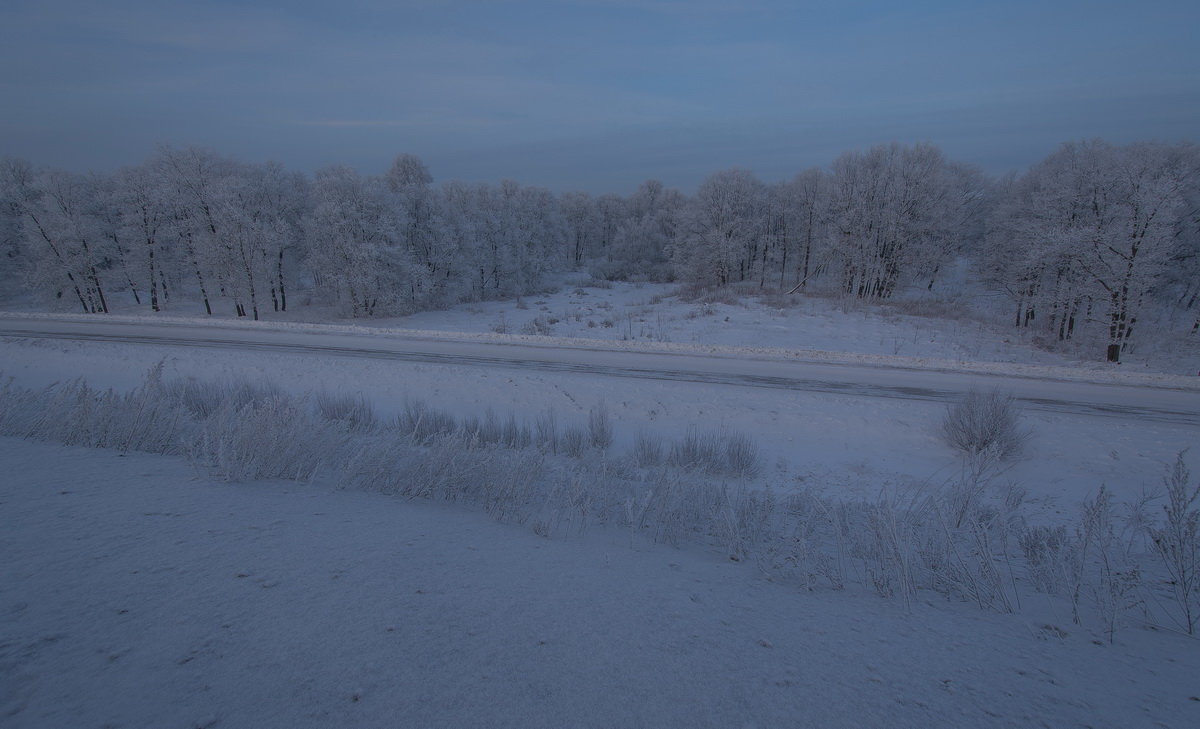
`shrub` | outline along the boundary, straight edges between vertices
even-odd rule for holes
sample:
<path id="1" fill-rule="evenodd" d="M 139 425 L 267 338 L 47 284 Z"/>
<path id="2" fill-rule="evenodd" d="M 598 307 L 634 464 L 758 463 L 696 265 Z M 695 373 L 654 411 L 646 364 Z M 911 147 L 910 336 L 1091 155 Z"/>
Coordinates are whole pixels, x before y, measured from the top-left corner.
<path id="1" fill-rule="evenodd" d="M 1167 503 L 1160 517 L 1139 506 L 1124 520 L 1106 488 L 1087 502 L 1073 525 L 1046 527 L 1025 524 L 1020 489 L 988 495 L 975 480 L 940 489 L 886 492 L 873 501 L 846 501 L 807 491 L 777 495 L 769 489 L 705 477 L 747 476 L 759 470 L 754 441 L 740 434 L 690 431 L 666 450 L 659 438 L 640 434 L 631 458 L 646 470 L 631 469 L 630 460 L 587 457 L 612 441 L 612 424 L 602 406 L 593 410 L 587 426 L 570 427 L 560 437 L 552 412 L 532 426 L 491 412 L 465 422 L 409 401 L 394 426 L 352 432 L 344 423 L 358 421 L 362 403 L 352 398 L 297 398 L 240 383 L 164 384 L 157 369 L 129 394 L 95 390 L 80 380 L 33 392 L 8 384 L 0 386 L 0 433 L 83 445 L 186 454 L 228 479 L 329 477 L 332 481 L 391 494 L 471 504 L 502 521 L 530 524 L 540 535 L 604 525 L 628 530 L 631 539 L 723 546 L 731 560 L 753 560 L 767 575 L 793 578 L 808 589 L 824 578 L 836 590 L 852 582 L 910 603 L 919 589 L 1003 611 L 1019 608 L 1018 584 L 1064 595 L 1077 622 L 1097 615 L 1109 638 L 1133 611 L 1164 616 L 1193 633 L 1200 616 L 1200 485 L 1192 483 L 1181 454 L 1167 478 Z M 553 458 L 545 446 L 557 442 L 561 453 L 581 459 Z M 1144 565 L 1156 568 L 1150 581 L 1143 576 Z"/>
<path id="2" fill-rule="evenodd" d="M 983 392 L 972 390 L 966 394 L 963 400 L 949 408 L 941 424 L 941 435 L 948 445 L 970 456 L 990 455 L 999 460 L 1006 460 L 1019 454 L 1029 434 L 1019 425 L 1019 410 L 1014 397 L 997 391 Z"/>
<path id="3" fill-rule="evenodd" d="M 559 451 L 559 436 L 556 412 L 548 408 L 535 422 L 535 428 L 537 441 L 543 449 L 553 454 Z"/>
<path id="4" fill-rule="evenodd" d="M 346 432 L 331 424 L 319 422 L 292 398 L 280 397 L 253 402 L 237 408 L 231 401 L 205 420 L 187 444 L 187 449 L 193 458 L 206 464 L 227 480 L 246 480 L 280 478 L 295 480 L 309 480 L 328 462 L 337 463 L 338 453 L 346 442 Z"/>
<path id="5" fill-rule="evenodd" d="M 530 447 L 533 443 L 532 432 L 528 425 L 518 422 L 515 416 L 510 414 L 503 427 L 501 440 L 501 444 L 510 449 L 525 449 Z"/>
<path id="6" fill-rule="evenodd" d="M 602 404 L 591 409 L 589 413 L 588 424 L 588 438 L 591 446 L 600 450 L 606 450 L 613 442 L 613 426 L 607 408 Z"/>
<path id="7" fill-rule="evenodd" d="M 211 415 L 228 404 L 238 409 L 253 402 L 282 397 L 284 393 L 281 388 L 273 384 L 257 383 L 242 379 L 225 378 L 216 380 L 174 380 L 165 385 L 166 390 L 196 418 L 202 419 Z"/>
<path id="8" fill-rule="evenodd" d="M 162 363 L 151 369 L 142 385 L 127 393 L 119 394 L 112 390 L 100 391 L 94 389 L 81 379 L 51 386 L 37 393 L 6 385 L 0 393 L 0 433 L 87 447 L 117 448 L 123 451 L 140 451 L 156 453 L 179 453 L 181 440 L 190 424 L 178 404 L 166 394 L 161 377 Z"/>
<path id="9" fill-rule="evenodd" d="M 730 433 L 726 435 L 724 446 L 725 462 L 725 469 L 730 474 L 747 478 L 751 478 L 758 475 L 760 469 L 758 449 L 756 444 L 746 435 L 739 433 Z"/>
<path id="10" fill-rule="evenodd" d="M 406 400 L 403 411 L 395 420 L 395 427 L 418 443 L 423 443 L 437 436 L 447 436 L 459 430 L 460 426 L 454 417 L 444 412 L 429 408 L 424 402 L 417 400 Z"/>
<path id="11" fill-rule="evenodd" d="M 1166 479 L 1167 503 L 1164 507 L 1165 520 L 1161 527 L 1149 529 L 1157 553 L 1167 571 L 1172 592 L 1179 614 L 1179 623 L 1189 634 L 1193 634 L 1200 620 L 1200 483 L 1189 487 L 1190 473 L 1180 452 Z"/>
<path id="12" fill-rule="evenodd" d="M 361 394 L 351 395 L 337 395 L 326 392 L 319 392 L 314 399 L 317 413 L 324 421 L 337 424 L 354 433 L 372 432 L 377 426 L 377 420 L 372 405 L 365 400 Z"/>
<path id="13" fill-rule="evenodd" d="M 527 335 L 548 336 L 552 334 L 552 325 L 558 320 L 539 315 L 525 324 L 520 331 Z"/>
<path id="14" fill-rule="evenodd" d="M 466 437 L 480 444 L 494 444 L 504 442 L 504 429 L 493 410 L 488 407 L 482 420 L 476 417 L 463 421 L 460 430 Z"/>
<path id="15" fill-rule="evenodd" d="M 760 470 L 758 448 L 750 438 L 742 434 L 723 432 L 700 432 L 690 429 L 685 436 L 671 445 L 667 459 L 669 465 L 686 470 L 696 470 L 704 473 L 745 477 L 754 477 Z"/>
<path id="16" fill-rule="evenodd" d="M 685 436 L 671 445 L 668 456 L 668 463 L 672 466 L 686 470 L 699 470 L 708 472 L 719 471 L 721 459 L 719 442 L 715 433 L 701 433 L 691 428 Z"/>
<path id="17" fill-rule="evenodd" d="M 661 438 L 649 435 L 643 432 L 638 435 L 634 445 L 633 454 L 633 460 L 639 467 L 646 468 L 658 466 L 663 462 L 663 447 Z"/>
<path id="18" fill-rule="evenodd" d="M 563 433 L 561 439 L 561 446 L 562 452 L 571 457 L 576 458 L 581 458 L 586 449 L 587 435 L 583 429 L 577 426 L 573 426 L 566 429 Z"/>

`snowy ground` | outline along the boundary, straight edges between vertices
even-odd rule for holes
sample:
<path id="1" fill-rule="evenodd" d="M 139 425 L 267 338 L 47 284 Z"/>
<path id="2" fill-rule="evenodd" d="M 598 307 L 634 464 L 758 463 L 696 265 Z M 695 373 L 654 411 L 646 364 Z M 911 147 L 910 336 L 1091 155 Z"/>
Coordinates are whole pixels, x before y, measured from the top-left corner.
<path id="1" fill-rule="evenodd" d="M 586 275 L 562 275 L 552 291 L 515 300 L 481 302 L 402 317 L 347 321 L 328 308 L 313 304 L 309 295 L 297 294 L 288 313 L 264 312 L 264 319 L 277 323 L 332 323 L 372 328 L 407 329 L 441 333 L 502 334 L 602 341 L 619 346 L 674 345 L 711 350 L 726 348 L 800 351 L 810 358 L 858 361 L 883 358 L 924 366 L 932 361 L 961 367 L 985 363 L 1068 368 L 1102 378 L 1143 373 L 1179 374 L 1194 377 L 1200 369 L 1200 338 L 1184 337 L 1168 344 L 1157 340 L 1148 326 L 1144 339 L 1117 369 L 1101 361 L 1103 352 L 1078 350 L 1060 355 L 1034 346 L 1031 333 L 1000 324 L 996 317 L 979 311 L 980 302 L 950 295 L 944 300 L 919 299 L 875 306 L 837 297 L 804 294 L 767 296 L 727 294 L 692 301 L 678 295 L 679 288 L 672 284 L 607 282 L 600 286 Z M 163 315 L 234 320 L 227 302 L 217 302 L 214 317 L 205 317 L 199 303 L 184 301 L 169 304 Z M 113 304 L 117 314 L 147 315 L 146 307 L 119 300 Z M 40 308 L 30 301 L 9 301 L 7 310 L 35 311 Z"/>
<path id="2" fill-rule="evenodd" d="M 481 416 L 487 409 L 531 419 L 553 410 L 563 425 L 583 424 L 590 409 L 604 403 L 616 423 L 618 451 L 644 432 L 673 440 L 693 428 L 747 432 L 763 452 L 766 478 L 775 486 L 805 485 L 853 495 L 876 495 L 881 488 L 915 488 L 939 484 L 958 475 L 958 457 L 938 439 L 938 423 L 946 408 L 944 403 L 679 381 L 643 380 L 561 372 L 349 358 L 308 352 L 293 354 L 264 351 L 14 338 L 0 343 L 0 371 L 28 388 L 85 375 L 92 385 L 130 389 L 157 361 L 166 361 L 166 376 L 205 379 L 240 378 L 276 383 L 297 394 L 326 390 L 364 395 L 386 417 L 399 411 L 410 397 L 460 416 Z M 1104 483 L 1124 500 L 1156 487 L 1176 453 L 1195 444 L 1199 429 L 1193 424 L 1029 410 L 1023 419 L 1032 436 L 1024 458 L 1014 463 L 1006 477 L 1017 481 L 1046 505 L 1047 512 L 1074 514 L 1080 502 Z M 1146 396 L 1174 398 L 1172 390 L 1154 390 Z M 1068 388 L 1067 384 L 1050 382 L 1050 390 Z M 599 358 L 603 352 L 578 355 Z"/>
<path id="3" fill-rule="evenodd" d="M 763 580 L 752 566 L 724 561 L 716 554 L 629 542 L 627 535 L 594 532 L 581 538 L 549 541 L 469 512 L 311 484 L 213 482 L 179 459 L 0 439 L 0 571 L 0 712 L 5 727 L 324 727 L 328 726 L 651 727 L 1192 727 L 1200 723 L 1200 654 L 1195 641 L 1140 629 L 1121 632 L 1112 646 L 1069 624 L 1052 605 L 1025 605 L 1021 615 L 996 615 L 959 603 L 916 604 L 911 615 L 899 603 L 853 593 L 810 592 Z"/>
<path id="4" fill-rule="evenodd" d="M 336 490 L 336 484 L 218 484 L 177 460 L 0 440 L 0 616 L 0 725 L 20 727 L 97 726 L 1055 726 L 1200 726 L 1200 652 L 1194 639 L 1130 628 L 1111 646 L 1070 623 L 1069 610 L 1055 602 L 1023 605 L 1019 616 L 999 616 L 962 604 L 917 604 L 911 616 L 898 604 L 863 594 L 801 591 L 709 553 L 629 544 L 628 535 L 597 533 L 551 542 L 464 511 Z M 616 422 L 618 451 L 643 431 L 673 439 L 692 427 L 747 432 L 763 451 L 765 482 L 857 496 L 937 485 L 957 475 L 959 460 L 937 437 L 944 403 L 691 382 L 602 377 L 588 374 L 256 351 L 10 337 L 0 341 L 0 373 L 29 388 L 84 375 L 93 385 L 131 388 L 160 360 L 168 377 L 265 380 L 298 394 L 324 390 L 362 394 L 386 417 L 412 397 L 456 415 L 557 413 L 563 426 L 582 423 L 591 408 L 604 402 Z M 786 360 L 861 362 L 936 371 L 995 372 L 1101 382 L 1153 383 L 1191 400 L 1197 379 L 1157 375 L 1148 366 L 1086 367 L 1013 341 L 1002 347 L 984 324 L 847 309 L 820 298 L 778 312 L 765 305 L 693 304 L 671 299 L 667 288 L 618 284 L 379 322 L 441 338 L 596 347 L 555 337 L 608 338 L 604 346 Z M 1188 422 L 1026 410 L 1029 448 L 1005 476 L 1029 489 L 1046 521 L 1074 521 L 1082 500 L 1104 483 L 1123 500 L 1157 488 L 1176 452 L 1196 445 L 1200 429 Z M 243 330 L 322 331 L 296 323 L 315 311 L 302 309 L 282 323 L 225 323 Z M 1186 351 L 1166 371 L 1197 369 Z M 542 316 L 552 338 L 526 334 Z"/>
<path id="5" fill-rule="evenodd" d="M 600 289 L 585 280 L 569 282 L 559 290 L 517 301 L 485 302 L 388 320 L 383 324 L 403 328 L 469 332 L 495 331 L 617 341 L 676 343 L 710 346 L 763 347 L 959 362 L 992 362 L 1063 366 L 1101 371 L 1113 369 L 1099 360 L 1102 353 L 1079 351 L 1070 356 L 1033 347 L 1029 333 L 999 325 L 962 297 L 939 301 L 920 300 L 873 306 L 842 298 L 812 295 L 739 296 L 732 292 L 709 303 L 682 298 L 674 285 L 613 282 Z M 1200 343 L 1185 340 L 1173 351 L 1166 352 L 1154 341 L 1127 357 L 1121 368 L 1135 372 L 1163 372 L 1193 375 L 1200 369 Z"/>

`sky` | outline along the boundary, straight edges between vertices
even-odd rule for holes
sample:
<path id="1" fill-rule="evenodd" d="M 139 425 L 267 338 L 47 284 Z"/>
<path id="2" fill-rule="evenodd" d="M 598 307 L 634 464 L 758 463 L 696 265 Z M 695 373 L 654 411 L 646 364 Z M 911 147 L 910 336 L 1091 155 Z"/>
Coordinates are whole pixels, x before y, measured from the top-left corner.
<path id="1" fill-rule="evenodd" d="M 5 0 L 0 9 L 0 154 L 73 170 L 108 171 L 147 159 L 159 144 L 204 146 L 247 161 L 275 160 L 304 171 L 346 163 L 367 174 L 382 173 L 399 152 L 421 156 L 437 180 L 495 181 L 508 178 L 557 190 L 627 193 L 649 178 L 690 192 L 707 174 L 737 165 L 773 182 L 833 161 L 842 152 L 893 141 L 937 143 L 949 156 L 995 174 L 1027 168 L 1068 140 L 1101 137 L 1114 142 L 1196 140 L 1200 135 L 1200 2 L 1039 2 L 687 0 L 554 0 L 530 2 L 364 0 L 228 2 L 150 0 Z"/>

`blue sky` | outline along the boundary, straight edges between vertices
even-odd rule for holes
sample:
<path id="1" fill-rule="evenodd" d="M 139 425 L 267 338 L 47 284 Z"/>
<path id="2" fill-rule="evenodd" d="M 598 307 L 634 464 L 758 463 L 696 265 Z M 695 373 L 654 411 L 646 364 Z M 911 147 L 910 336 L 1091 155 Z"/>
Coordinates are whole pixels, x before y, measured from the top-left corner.
<path id="1" fill-rule="evenodd" d="M 933 141 L 953 157 L 994 173 L 1023 169 L 1068 140 L 1102 136 L 1112 141 L 1197 139 L 1200 119 L 1200 2 L 802 2 L 690 0 L 522 2 L 231 2 L 6 0 L 0 14 L 0 153 L 73 169 L 108 170 L 146 158 L 159 142 L 204 145 L 249 161 L 274 159 L 304 171 L 346 162 L 366 173 L 381 173 L 398 152 L 418 154 L 438 178 L 493 181 L 506 177 L 555 189 L 627 193 L 649 177 L 690 191 L 708 173 L 738 164 L 772 181 L 833 160 L 841 151 L 894 141 Z"/>

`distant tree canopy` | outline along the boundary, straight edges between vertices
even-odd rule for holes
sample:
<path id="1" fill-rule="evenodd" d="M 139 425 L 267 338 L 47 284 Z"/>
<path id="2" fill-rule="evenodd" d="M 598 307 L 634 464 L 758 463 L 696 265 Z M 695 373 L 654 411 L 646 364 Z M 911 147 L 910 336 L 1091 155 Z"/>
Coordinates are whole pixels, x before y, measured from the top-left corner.
<path id="1" fill-rule="evenodd" d="M 1107 360 L 1116 362 L 1128 346 L 1138 321 L 1147 310 L 1177 300 L 1194 309 L 1197 290 L 1197 255 L 1200 251 L 1200 153 L 1195 145 L 1132 144 L 1118 147 L 1099 140 L 1065 145 L 1022 177 L 1006 182 L 989 219 L 989 250 L 982 263 L 993 284 L 1014 299 L 1016 326 L 1043 325 L 1060 340 L 1070 339 L 1084 320 L 1096 320 L 1105 328 Z"/>
<path id="2" fill-rule="evenodd" d="M 1066 144 L 1024 175 L 992 180 L 970 166 L 949 161 L 935 145 L 882 145 L 841 155 L 828 169 L 808 169 L 789 181 L 768 185 L 740 167 L 713 173 L 690 198 L 651 179 L 629 196 L 556 193 L 506 180 L 496 185 L 435 182 L 420 158 L 401 153 L 382 177 L 363 176 L 347 166 L 328 167 L 308 176 L 272 164 L 246 164 L 205 149 L 164 147 L 142 164 L 105 176 L 35 168 L 21 159 L 0 158 L 0 283 L 18 278 L 35 294 L 79 312 L 104 313 L 118 300 L 160 311 L 182 297 L 201 302 L 209 314 L 224 304 L 240 317 L 285 310 L 298 287 L 350 317 L 394 315 L 464 302 L 529 294 L 544 286 L 547 274 L 585 268 L 598 277 L 797 293 L 815 288 L 866 301 L 886 301 L 899 291 L 929 290 L 953 262 L 967 260 L 981 281 L 1011 302 L 1015 327 L 1036 327 L 1060 342 L 1084 336 L 1103 341 L 1104 357 L 1117 362 L 1151 313 L 1182 312 L 1200 329 L 1200 154 L 1194 144 L 1109 144 L 1099 140 Z"/>

